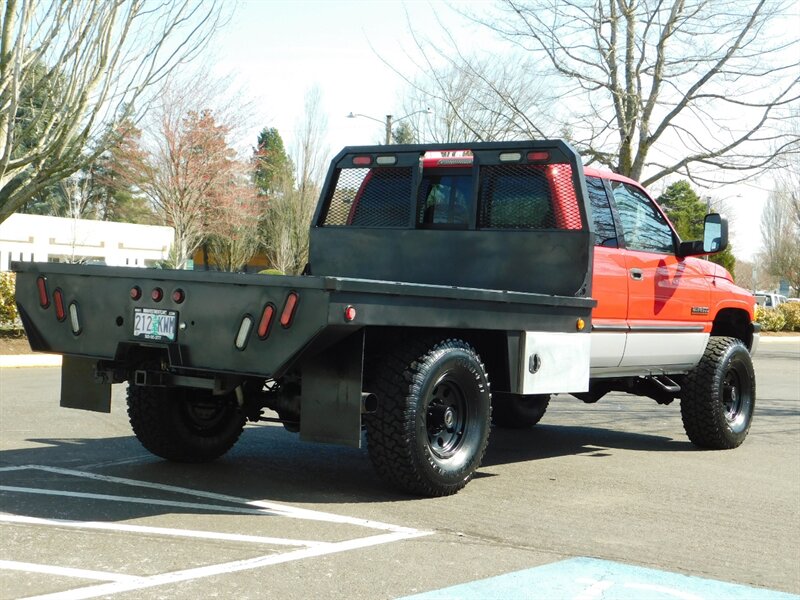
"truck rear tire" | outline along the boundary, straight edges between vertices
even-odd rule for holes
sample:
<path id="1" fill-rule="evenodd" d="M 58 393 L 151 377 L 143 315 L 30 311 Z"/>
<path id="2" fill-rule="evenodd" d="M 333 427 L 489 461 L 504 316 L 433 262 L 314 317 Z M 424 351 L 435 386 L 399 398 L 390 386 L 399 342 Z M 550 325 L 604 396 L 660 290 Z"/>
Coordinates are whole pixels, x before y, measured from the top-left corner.
<path id="1" fill-rule="evenodd" d="M 210 390 L 140 386 L 129 384 L 127 398 L 130 423 L 137 438 L 145 448 L 154 454 L 171 461 L 193 463 L 209 462 L 223 455 L 233 446 L 240 436 L 245 424 L 245 416 L 237 405 L 233 393 L 226 396 L 213 396 Z"/>
<path id="2" fill-rule="evenodd" d="M 493 394 L 492 421 L 496 426 L 503 428 L 519 429 L 532 427 L 538 423 L 544 415 L 549 405 L 550 395 L 529 395 Z"/>
<path id="3" fill-rule="evenodd" d="M 454 494 L 468 483 L 481 463 L 488 441 L 490 426 L 491 398 L 488 378 L 478 354 L 462 340 L 447 340 L 436 344 L 410 343 L 387 355 L 368 376 L 370 391 L 378 395 L 377 411 L 365 418 L 370 458 L 380 476 L 389 483 L 406 492 L 434 497 Z"/>
<path id="4" fill-rule="evenodd" d="M 744 441 L 750 428 L 756 400 L 755 377 L 751 358 L 747 349 L 739 339 L 731 337 L 712 336 L 709 341 L 700 363 L 686 376 L 681 392 L 681 414 L 685 430 L 690 440 L 697 446 L 710 449 L 729 449 L 737 447 Z"/>

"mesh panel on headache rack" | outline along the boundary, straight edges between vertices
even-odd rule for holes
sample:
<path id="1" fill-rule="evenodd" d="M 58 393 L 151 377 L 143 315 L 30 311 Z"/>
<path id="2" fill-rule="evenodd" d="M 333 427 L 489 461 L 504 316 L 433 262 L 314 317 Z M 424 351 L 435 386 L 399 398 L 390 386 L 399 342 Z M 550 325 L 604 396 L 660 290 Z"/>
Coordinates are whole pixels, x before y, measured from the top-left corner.
<path id="1" fill-rule="evenodd" d="M 571 167 L 567 164 L 550 165 L 505 164 L 482 166 L 481 171 L 479 228 L 511 229 L 581 229 L 580 213 L 571 178 Z"/>
<path id="2" fill-rule="evenodd" d="M 396 168 L 345 168 L 340 170 L 337 184 L 331 196 L 327 213 L 323 225 L 328 226 L 381 227 L 405 227 L 409 225 L 410 214 L 412 175 L 412 167 L 400 167 Z"/>

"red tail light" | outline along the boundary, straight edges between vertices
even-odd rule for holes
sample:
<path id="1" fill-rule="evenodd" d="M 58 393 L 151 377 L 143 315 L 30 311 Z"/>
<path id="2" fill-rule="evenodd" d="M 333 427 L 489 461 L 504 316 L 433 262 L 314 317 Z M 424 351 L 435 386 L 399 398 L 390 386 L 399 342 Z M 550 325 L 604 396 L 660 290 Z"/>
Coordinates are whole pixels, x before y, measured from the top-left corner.
<path id="1" fill-rule="evenodd" d="M 178 288 L 172 292 L 172 300 L 177 304 L 181 304 L 185 299 L 185 293 L 182 289 Z"/>
<path id="2" fill-rule="evenodd" d="M 527 159 L 530 161 L 545 161 L 549 159 L 549 152 L 545 151 L 532 151 L 527 154 Z"/>
<path id="3" fill-rule="evenodd" d="M 268 337 L 271 327 L 275 310 L 274 306 L 271 304 L 267 304 L 264 309 L 262 315 L 257 331 L 259 338 L 264 339 Z"/>
<path id="4" fill-rule="evenodd" d="M 282 326 L 286 328 L 290 326 L 294 317 L 294 316 L 299 299 L 297 292 L 290 292 L 285 302 L 280 321 Z"/>
<path id="5" fill-rule="evenodd" d="M 39 295 L 40 304 L 42 308 L 48 308 L 50 304 L 49 297 L 47 292 L 46 279 L 44 276 L 39 276 L 37 279 L 37 284 Z"/>
<path id="6" fill-rule="evenodd" d="M 160 302 L 163 297 L 163 291 L 161 288 L 157 287 L 152 290 L 151 295 L 151 299 L 155 302 Z"/>
<path id="7" fill-rule="evenodd" d="M 60 288 L 56 288 L 54 291 L 53 296 L 55 307 L 56 316 L 59 321 L 63 321 L 66 317 L 66 313 L 64 305 L 63 296 L 62 292 Z"/>
<path id="8" fill-rule="evenodd" d="M 137 301 L 141 298 L 142 294 L 142 289 L 138 286 L 133 286 L 130 290 L 130 296 L 132 300 Z"/>

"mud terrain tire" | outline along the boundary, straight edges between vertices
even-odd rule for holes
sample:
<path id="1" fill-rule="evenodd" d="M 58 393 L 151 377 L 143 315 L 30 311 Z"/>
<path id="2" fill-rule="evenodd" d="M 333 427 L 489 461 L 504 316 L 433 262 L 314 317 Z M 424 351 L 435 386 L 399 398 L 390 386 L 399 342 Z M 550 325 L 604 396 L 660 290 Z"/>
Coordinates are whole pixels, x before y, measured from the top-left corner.
<path id="1" fill-rule="evenodd" d="M 484 367 L 477 353 L 465 342 L 453 339 L 437 343 L 407 342 L 383 356 L 368 377 L 370 391 L 378 395 L 378 410 L 365 419 L 370 459 L 380 476 L 386 481 L 405 492 L 427 496 L 443 496 L 456 493 L 470 481 L 481 462 L 487 445 L 490 427 L 491 399 L 489 383 Z"/>

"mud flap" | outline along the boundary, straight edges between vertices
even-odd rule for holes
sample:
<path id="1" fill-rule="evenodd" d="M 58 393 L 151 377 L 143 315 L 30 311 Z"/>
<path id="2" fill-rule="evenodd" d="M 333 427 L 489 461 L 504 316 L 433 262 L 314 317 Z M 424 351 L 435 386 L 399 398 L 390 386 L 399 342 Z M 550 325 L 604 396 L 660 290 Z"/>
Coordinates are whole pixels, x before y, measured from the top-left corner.
<path id="1" fill-rule="evenodd" d="M 302 388 L 300 438 L 305 441 L 326 442 L 356 447 L 360 447 L 361 439 L 361 403 L 364 339 L 363 330 L 356 333 L 309 359 L 302 366 Z"/>
<path id="2" fill-rule="evenodd" d="M 95 372 L 96 360 L 64 355 L 62 361 L 60 406 L 62 407 L 109 413 L 111 412 L 111 384 L 98 379 Z"/>

